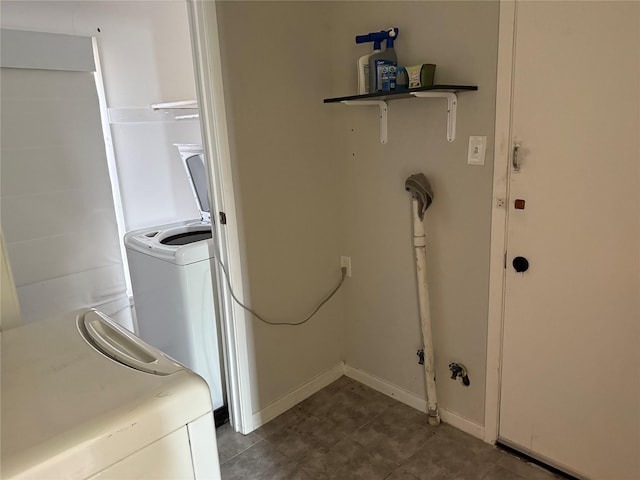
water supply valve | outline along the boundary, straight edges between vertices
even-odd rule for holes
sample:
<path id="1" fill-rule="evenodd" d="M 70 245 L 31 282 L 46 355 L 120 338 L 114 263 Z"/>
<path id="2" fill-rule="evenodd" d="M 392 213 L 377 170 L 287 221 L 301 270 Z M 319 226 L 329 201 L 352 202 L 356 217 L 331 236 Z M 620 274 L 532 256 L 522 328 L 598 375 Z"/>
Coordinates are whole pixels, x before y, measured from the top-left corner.
<path id="1" fill-rule="evenodd" d="M 461 377 L 463 385 L 468 386 L 470 385 L 470 381 L 468 376 L 466 367 L 464 365 L 457 363 L 450 363 L 449 368 L 451 372 L 451 379 L 455 380 L 456 378 Z"/>

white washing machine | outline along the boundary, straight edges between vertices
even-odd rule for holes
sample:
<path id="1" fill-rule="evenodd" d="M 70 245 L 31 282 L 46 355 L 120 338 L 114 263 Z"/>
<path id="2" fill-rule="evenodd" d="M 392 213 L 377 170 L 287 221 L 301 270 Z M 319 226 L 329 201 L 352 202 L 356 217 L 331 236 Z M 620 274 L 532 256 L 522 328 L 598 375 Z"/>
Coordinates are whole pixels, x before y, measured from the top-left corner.
<path id="1" fill-rule="evenodd" d="M 207 190 L 207 180 L 201 146 L 196 145 L 177 145 L 191 182 L 196 200 L 201 211 L 201 218 L 166 225 L 151 227 L 127 233 L 124 238 L 133 290 L 136 316 L 139 337 L 165 352 L 203 377 L 209 384 L 213 409 L 224 409 L 225 397 L 219 327 L 213 295 L 215 278 L 212 266 L 214 248 L 213 244 Z"/>
<path id="2" fill-rule="evenodd" d="M 1 478 L 6 479 L 38 479 L 71 478 L 79 479 L 166 478 L 220 479 L 220 473 L 213 416 L 208 388 L 203 379 L 149 345 L 95 310 L 84 310 L 2 332 Z"/>

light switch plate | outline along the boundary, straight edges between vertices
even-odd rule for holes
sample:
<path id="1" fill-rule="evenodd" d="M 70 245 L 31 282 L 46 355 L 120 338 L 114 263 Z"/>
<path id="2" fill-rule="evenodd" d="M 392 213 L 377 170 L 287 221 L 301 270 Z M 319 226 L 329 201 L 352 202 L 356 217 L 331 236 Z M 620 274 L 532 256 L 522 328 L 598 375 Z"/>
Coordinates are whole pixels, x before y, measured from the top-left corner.
<path id="1" fill-rule="evenodd" d="M 486 142 L 487 138 L 486 136 L 470 136 L 469 138 L 468 159 L 467 163 L 470 165 L 485 165 Z"/>

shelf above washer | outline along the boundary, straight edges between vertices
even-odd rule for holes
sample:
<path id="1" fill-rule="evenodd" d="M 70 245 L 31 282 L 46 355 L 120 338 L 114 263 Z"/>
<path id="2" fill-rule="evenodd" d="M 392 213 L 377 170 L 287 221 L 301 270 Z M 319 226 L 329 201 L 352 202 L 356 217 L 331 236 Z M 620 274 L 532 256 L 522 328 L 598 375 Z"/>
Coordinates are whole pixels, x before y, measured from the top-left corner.
<path id="1" fill-rule="evenodd" d="M 324 103 L 341 103 L 347 105 L 354 105 L 361 106 L 374 105 L 379 107 L 380 111 L 380 140 L 382 144 L 387 143 L 387 127 L 388 107 L 387 102 L 393 100 L 411 98 L 445 98 L 447 102 L 447 140 L 451 142 L 455 140 L 456 128 L 457 100 L 457 93 L 479 90 L 477 86 L 461 85 L 435 85 L 432 86 L 394 92 L 379 92 L 368 94 L 331 98 L 324 99 Z"/>

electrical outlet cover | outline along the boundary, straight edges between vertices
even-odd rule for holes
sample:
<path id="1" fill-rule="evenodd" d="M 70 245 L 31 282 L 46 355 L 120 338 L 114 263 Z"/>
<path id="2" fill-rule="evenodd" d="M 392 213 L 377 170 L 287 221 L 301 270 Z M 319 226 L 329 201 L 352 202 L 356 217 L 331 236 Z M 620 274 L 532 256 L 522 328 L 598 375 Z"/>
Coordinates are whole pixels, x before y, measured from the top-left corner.
<path id="1" fill-rule="evenodd" d="M 346 276 L 346 277 L 350 278 L 352 274 L 351 267 L 351 258 L 347 256 L 341 256 L 340 259 L 340 264 L 341 268 L 345 267 L 347 271 Z"/>

